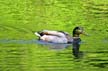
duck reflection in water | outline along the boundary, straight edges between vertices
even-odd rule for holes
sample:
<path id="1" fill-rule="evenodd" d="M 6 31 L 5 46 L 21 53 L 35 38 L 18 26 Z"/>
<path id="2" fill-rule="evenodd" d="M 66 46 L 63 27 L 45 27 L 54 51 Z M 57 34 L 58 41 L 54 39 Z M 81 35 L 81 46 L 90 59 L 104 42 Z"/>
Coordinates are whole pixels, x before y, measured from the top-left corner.
<path id="1" fill-rule="evenodd" d="M 81 39 L 80 38 L 80 34 L 85 34 L 86 35 L 84 32 L 82 27 L 75 27 L 72 32 L 73 33 L 73 37 L 70 36 L 67 32 L 59 31 L 45 30 L 39 32 L 35 32 L 35 35 L 39 37 L 39 40 L 50 43 L 59 44 L 72 44 L 73 46 L 73 54 L 77 59 L 79 56 L 79 51 Z"/>

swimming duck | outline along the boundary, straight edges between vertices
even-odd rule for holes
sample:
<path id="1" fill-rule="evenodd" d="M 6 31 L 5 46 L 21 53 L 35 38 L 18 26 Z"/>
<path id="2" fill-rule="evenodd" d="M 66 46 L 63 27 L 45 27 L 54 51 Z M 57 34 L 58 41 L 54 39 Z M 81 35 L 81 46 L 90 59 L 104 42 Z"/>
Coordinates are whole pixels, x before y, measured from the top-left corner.
<path id="1" fill-rule="evenodd" d="M 75 27 L 73 30 L 73 37 L 70 36 L 67 32 L 59 31 L 48 30 L 44 30 L 39 32 L 35 32 L 35 35 L 39 37 L 39 40 L 46 41 L 44 42 L 58 43 L 73 43 L 74 39 L 79 38 L 81 38 L 79 36 L 80 34 L 84 34 L 83 29 L 82 27 Z"/>

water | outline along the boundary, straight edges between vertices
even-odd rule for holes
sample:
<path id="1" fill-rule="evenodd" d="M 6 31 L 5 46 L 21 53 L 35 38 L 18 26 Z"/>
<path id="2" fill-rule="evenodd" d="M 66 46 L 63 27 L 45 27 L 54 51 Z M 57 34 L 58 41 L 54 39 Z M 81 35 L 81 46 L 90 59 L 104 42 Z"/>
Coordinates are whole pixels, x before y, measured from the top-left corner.
<path id="1" fill-rule="evenodd" d="M 96 0 L 12 0 L 14 1 L 8 0 L 1 0 L 0 3 L 0 32 L 0 71 L 107 71 L 108 69 L 108 30 L 107 32 L 108 26 L 108 1 L 106 0 L 100 0 L 102 1 Z M 60 30 L 65 31 L 71 34 L 72 33 L 72 29 L 77 26 L 83 26 L 85 31 L 89 34 L 90 34 L 90 37 L 82 36 L 81 37 L 82 41 L 83 41 L 80 48 L 80 54 L 81 58 L 77 59 L 73 57 L 72 50 L 72 45 L 68 44 L 54 44 L 42 42 L 35 40 L 37 37 L 31 32 L 34 31 L 38 31 L 46 29 L 51 30 Z"/>
<path id="2" fill-rule="evenodd" d="M 29 40 L 14 40 L 2 39 L 1 41 L 0 39 L 0 43 L 5 44 L 34 44 L 47 45 L 45 46 L 49 45 L 49 48 L 51 45 L 51 49 L 63 49 L 73 44 L 62 44 L 52 43 L 46 42 L 39 40 L 33 40 L 35 39 Z"/>
<path id="3" fill-rule="evenodd" d="M 19 70 L 17 71 L 23 70 L 28 71 L 26 70 L 31 70 L 31 71 L 35 69 L 42 70 L 71 70 L 76 68 L 77 67 L 85 66 L 82 68 L 85 69 L 89 66 L 89 68 L 94 70 L 98 68 L 107 68 L 108 66 L 108 59 L 106 53 L 107 55 L 108 51 L 104 49 L 102 50 L 99 49 L 95 51 L 92 48 L 91 51 L 87 50 L 83 51 L 80 49 L 80 56 L 82 56 L 78 59 L 75 59 L 72 53 L 72 44 L 54 44 L 41 41 L 35 40 L 8 40 L 4 39 L 6 40 L 0 40 L 0 43 L 5 44 L 7 45 L 2 45 L 0 49 L 0 53 L 2 53 L 1 57 L 0 58 L 1 63 L 3 63 L 1 67 L 1 70 L 5 70 L 4 69 L 8 70 L 9 67 L 9 70 Z M 34 69 L 30 68 L 29 69 L 29 65 L 33 65 L 31 66 L 36 67 Z M 82 44 L 80 45 L 84 46 L 87 44 Z M 74 64 L 80 64 L 76 66 Z M 80 69 L 75 69 L 78 70 Z"/>

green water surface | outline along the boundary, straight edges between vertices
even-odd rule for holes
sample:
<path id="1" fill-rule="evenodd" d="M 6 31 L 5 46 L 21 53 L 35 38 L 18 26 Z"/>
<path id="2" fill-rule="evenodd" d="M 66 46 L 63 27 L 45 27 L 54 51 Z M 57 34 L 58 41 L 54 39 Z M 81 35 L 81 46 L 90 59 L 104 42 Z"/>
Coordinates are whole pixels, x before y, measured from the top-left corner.
<path id="1" fill-rule="evenodd" d="M 0 71 L 107 71 L 108 69 L 108 18 L 108 0 L 0 0 Z M 82 42 L 80 50 L 81 51 L 83 52 L 83 56 L 79 59 L 75 59 L 73 55 L 72 54 L 72 46 L 59 50 L 52 49 L 53 45 L 44 45 L 38 44 L 33 41 L 33 43 L 29 41 L 38 39 L 34 34 L 35 31 L 39 31 L 44 29 L 53 30 L 60 30 L 65 31 L 72 35 L 72 29 L 76 26 L 80 26 L 84 27 L 85 32 L 89 34 L 89 36 L 87 36 L 81 35 Z M 6 43 L 7 40 L 13 42 Z M 15 42 L 21 40 L 20 44 L 19 42 L 15 43 Z M 22 44 L 23 42 L 21 41 L 26 41 L 26 43 Z"/>

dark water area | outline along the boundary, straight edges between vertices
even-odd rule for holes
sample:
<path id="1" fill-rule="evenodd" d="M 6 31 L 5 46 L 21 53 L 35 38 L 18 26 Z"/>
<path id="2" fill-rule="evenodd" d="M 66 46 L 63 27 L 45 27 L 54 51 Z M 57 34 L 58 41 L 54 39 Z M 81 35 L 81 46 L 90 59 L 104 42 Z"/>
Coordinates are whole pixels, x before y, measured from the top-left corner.
<path id="1" fill-rule="evenodd" d="M 39 40 L 33 40 L 35 39 L 29 40 L 14 40 L 2 39 L 4 40 L 0 40 L 0 43 L 5 44 L 30 44 L 43 45 L 49 47 L 51 49 L 60 50 L 58 49 L 63 49 L 67 47 L 72 46 L 72 44 L 62 44 L 52 43 L 46 42 Z"/>
<path id="2" fill-rule="evenodd" d="M 63 44 L 53 43 L 41 41 L 41 40 L 32 39 L 28 40 L 24 40 L 20 39 L 21 40 L 11 39 L 0 39 L 0 43 L 3 44 L 7 44 L 11 43 L 15 44 L 13 43 L 20 44 L 36 44 L 49 45 L 53 45 L 51 46 L 56 45 L 62 45 L 67 46 L 72 44 L 73 43 Z M 98 41 L 99 42 L 107 44 L 108 43 L 108 39 L 105 39 Z M 86 44 L 88 42 L 86 41 L 82 40 L 84 41 L 79 42 L 79 44 Z"/>

